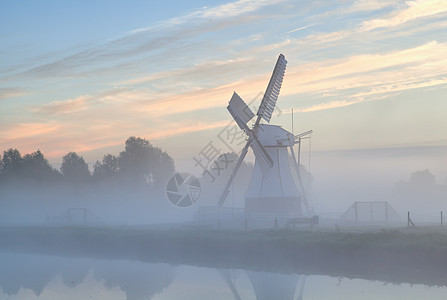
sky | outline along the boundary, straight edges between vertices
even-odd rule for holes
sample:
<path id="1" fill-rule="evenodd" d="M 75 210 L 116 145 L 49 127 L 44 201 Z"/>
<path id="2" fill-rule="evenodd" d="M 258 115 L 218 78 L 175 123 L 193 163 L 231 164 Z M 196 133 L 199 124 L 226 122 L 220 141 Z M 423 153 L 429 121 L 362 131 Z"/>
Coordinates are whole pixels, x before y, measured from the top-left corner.
<path id="1" fill-rule="evenodd" d="M 278 55 L 284 54 L 288 63 L 276 110 L 271 122 L 292 131 L 292 107 L 294 112 L 294 134 L 313 129 L 311 142 L 303 143 L 303 160 L 322 181 L 329 182 L 340 171 L 365 182 L 372 176 L 376 179 L 398 180 L 419 169 L 430 169 L 442 183 L 447 177 L 447 3 L 443 0 L 407 1 L 380 0 L 294 1 L 285 0 L 193 1 L 30 1 L 1 0 L 0 6 L 0 151 L 16 147 L 23 155 L 40 149 L 54 166 L 59 167 L 62 156 L 74 150 L 92 164 L 106 153 L 119 154 L 128 136 L 139 136 L 164 149 L 175 159 L 178 170 L 198 171 L 193 159 L 211 144 L 222 153 L 231 150 L 222 138 L 226 129 L 235 125 L 225 107 L 235 90 L 252 108 L 259 104 Z"/>

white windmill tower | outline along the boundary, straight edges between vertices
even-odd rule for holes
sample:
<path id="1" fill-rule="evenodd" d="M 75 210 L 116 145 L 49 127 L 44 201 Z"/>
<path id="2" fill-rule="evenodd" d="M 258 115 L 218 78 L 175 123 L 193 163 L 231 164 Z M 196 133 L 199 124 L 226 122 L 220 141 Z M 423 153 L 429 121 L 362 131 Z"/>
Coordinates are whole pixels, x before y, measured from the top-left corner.
<path id="1" fill-rule="evenodd" d="M 257 114 L 257 118 L 251 129 L 247 124 L 255 115 L 240 97 L 234 92 L 227 109 L 238 125 L 247 135 L 247 142 L 240 155 L 233 171 L 218 202 L 219 206 L 223 205 L 235 176 L 250 147 L 253 151 L 255 156 L 255 165 L 251 181 L 245 196 L 245 214 L 271 214 L 287 216 L 303 216 L 302 205 L 308 210 L 308 206 L 293 149 L 299 138 L 311 133 L 311 131 L 296 136 L 277 125 L 260 124 L 262 119 L 269 123 L 279 94 L 285 71 L 287 62 L 284 55 L 280 54 L 277 61 Z M 293 163 L 289 159 L 289 150 L 293 158 Z"/>

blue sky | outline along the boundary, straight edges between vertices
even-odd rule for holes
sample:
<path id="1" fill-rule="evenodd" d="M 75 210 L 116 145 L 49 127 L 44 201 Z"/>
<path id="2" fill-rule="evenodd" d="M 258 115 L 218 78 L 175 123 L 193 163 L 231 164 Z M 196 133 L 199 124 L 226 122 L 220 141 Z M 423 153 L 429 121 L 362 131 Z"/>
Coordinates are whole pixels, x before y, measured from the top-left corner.
<path id="1" fill-rule="evenodd" d="M 432 168 L 441 178 L 447 176 L 446 148 L 447 106 L 447 4 L 443 1 L 289 1 L 285 0 L 257 1 L 48 1 L 0 1 L 0 150 L 16 147 L 24 154 L 40 149 L 56 166 L 66 152 L 76 151 L 92 163 L 107 153 L 117 154 L 123 147 L 123 142 L 131 135 L 144 137 L 164 149 L 176 159 L 179 169 L 193 166 L 193 158 L 210 140 L 225 151 L 217 136 L 232 120 L 225 108 L 233 92 L 237 92 L 247 102 L 253 101 L 265 88 L 278 54 L 283 53 L 289 62 L 278 103 L 278 111 L 271 121 L 291 130 L 290 108 L 294 108 L 295 132 L 313 129 L 312 149 L 316 154 L 339 150 L 398 149 L 414 165 L 402 169 L 406 172 L 419 168 Z M 418 156 L 408 156 L 408 149 L 433 149 Z"/>

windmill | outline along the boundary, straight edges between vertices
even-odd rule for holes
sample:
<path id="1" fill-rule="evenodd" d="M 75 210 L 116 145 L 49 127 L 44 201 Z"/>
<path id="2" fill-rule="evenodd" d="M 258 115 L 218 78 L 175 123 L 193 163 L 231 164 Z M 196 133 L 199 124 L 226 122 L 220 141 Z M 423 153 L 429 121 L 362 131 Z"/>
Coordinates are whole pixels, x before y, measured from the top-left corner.
<path id="1" fill-rule="evenodd" d="M 301 141 L 301 138 L 311 133 L 311 131 L 296 136 L 277 125 L 261 124 L 261 119 L 269 123 L 277 101 L 285 72 L 287 62 L 284 56 L 280 53 L 265 93 L 258 110 L 256 120 L 251 128 L 246 124 L 256 116 L 235 91 L 226 107 L 239 127 L 247 136 L 247 141 L 219 200 L 218 205 L 222 207 L 227 197 L 232 183 L 250 147 L 253 151 L 255 156 L 255 165 L 251 181 L 245 196 L 245 214 L 268 214 L 302 216 L 302 211 L 301 207 L 303 203 L 309 214 L 308 205 L 300 175 L 298 163 L 296 161 L 293 146 Z M 293 163 L 289 163 L 289 149 L 293 158 Z M 295 173 L 294 177 L 291 172 Z"/>

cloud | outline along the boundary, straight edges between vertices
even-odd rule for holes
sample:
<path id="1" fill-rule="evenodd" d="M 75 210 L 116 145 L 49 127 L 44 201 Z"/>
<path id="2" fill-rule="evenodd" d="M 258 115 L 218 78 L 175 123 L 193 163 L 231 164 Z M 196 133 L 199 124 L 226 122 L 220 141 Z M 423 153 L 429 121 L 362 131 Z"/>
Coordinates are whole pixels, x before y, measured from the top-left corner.
<path id="1" fill-rule="evenodd" d="M 362 102 L 362 99 L 356 99 L 358 100 L 348 101 L 344 100 L 340 101 L 334 101 L 327 103 L 322 103 L 305 108 L 301 108 L 296 111 L 301 112 L 313 112 L 322 110 L 333 109 L 347 106 L 355 104 Z"/>
<path id="2" fill-rule="evenodd" d="M 380 54 L 368 54 L 353 56 L 348 58 L 335 60 L 328 60 L 317 63 L 312 63 L 290 68 L 286 74 L 285 83 L 281 93 L 283 95 L 314 93 L 323 94 L 331 92 L 345 92 L 345 96 L 356 95 L 359 91 L 354 89 L 362 89 L 360 97 L 378 93 L 383 94 L 388 86 L 395 86 L 391 91 L 426 87 L 444 84 L 443 76 L 447 76 L 447 59 L 444 54 L 447 50 L 447 43 L 439 43 L 433 41 L 422 45 L 412 48 Z M 415 80 L 420 80 L 416 85 Z"/>
<path id="3" fill-rule="evenodd" d="M 286 33 L 291 33 L 303 30 L 308 28 L 312 25 L 305 25 L 307 26 L 303 26 L 289 31 Z"/>
<path id="4" fill-rule="evenodd" d="M 245 94 L 254 95 L 259 92 L 259 88 L 255 82 L 238 81 L 228 85 L 224 85 L 180 94 L 143 101 L 134 102 L 134 109 L 140 112 L 144 112 L 155 117 L 162 117 L 175 114 L 199 111 L 219 107 L 224 107 L 231 96 L 232 91 L 237 90 Z"/>
<path id="5" fill-rule="evenodd" d="M 355 98 L 369 96 L 373 95 L 388 94 L 394 93 L 406 90 L 414 89 L 432 87 L 445 85 L 447 88 L 447 77 L 439 79 L 435 79 L 416 83 L 392 84 L 385 84 L 377 88 L 373 88 L 368 91 L 358 93 L 351 96 Z"/>
<path id="6" fill-rule="evenodd" d="M 137 135 L 147 138 L 152 141 L 160 140 L 182 134 L 207 130 L 224 127 L 228 124 L 228 120 L 210 122 L 186 120 L 168 124 L 162 128 L 144 128 L 137 132 L 133 131 L 126 134 L 117 131 L 118 123 L 103 126 L 92 124 L 84 124 L 84 130 L 88 131 L 88 136 L 80 131 L 77 124 L 51 122 L 50 124 L 44 123 L 22 123 L 3 129 L 0 133 L 3 138 L 0 143 L 0 149 L 6 149 L 12 147 L 16 147 L 23 153 L 29 153 L 37 149 L 41 149 L 47 157 L 53 160 L 58 159 L 67 153 L 72 151 L 80 153 L 121 145 L 128 136 Z"/>
<path id="7" fill-rule="evenodd" d="M 337 7 L 334 8 L 319 14 L 313 15 L 310 18 L 316 22 L 320 23 L 324 23 L 327 18 L 331 17 L 336 16 L 337 20 L 349 17 L 351 15 L 361 13 L 373 13 L 380 10 L 391 7 L 397 7 L 397 4 L 395 0 L 357 0 L 353 1 L 349 1 L 338 3 L 341 1 L 336 1 Z M 346 5 L 342 5 L 346 3 Z"/>
<path id="8" fill-rule="evenodd" d="M 443 85 L 447 76 L 447 58 L 444 54 L 447 50 L 447 43 L 431 42 L 412 48 L 378 54 L 364 54 L 336 60 L 332 59 L 319 62 L 293 66 L 287 70 L 280 96 L 311 94 L 319 95 L 327 102 L 313 104 L 300 110 L 306 112 L 348 106 L 375 97 L 410 89 L 423 88 Z M 126 84 L 134 84 L 161 78 L 167 90 L 158 91 L 150 88 L 130 89 L 118 89 L 96 95 L 87 95 L 63 101 L 59 101 L 35 108 L 35 112 L 41 114 L 53 114 L 78 112 L 89 109 L 98 103 L 107 103 L 108 109 L 119 111 L 120 118 L 134 116 L 143 114 L 149 118 L 160 120 L 170 115 L 200 111 L 225 106 L 232 92 L 236 91 L 243 97 L 253 97 L 264 90 L 270 76 L 270 71 L 253 76 L 247 76 L 242 80 L 230 80 L 234 72 L 242 68 L 239 64 L 254 65 L 254 60 L 229 60 L 227 61 L 214 61 L 202 64 L 189 69 L 172 71 L 127 81 Z M 167 81 L 180 82 L 182 78 L 190 78 L 196 75 L 200 77 L 213 77 L 214 73 L 227 76 L 227 84 L 217 84 L 206 88 L 184 89 L 177 87 L 173 91 Z M 245 99 L 247 103 L 252 99 Z M 346 98 L 340 101 L 339 97 Z"/>
<path id="9" fill-rule="evenodd" d="M 53 159 L 58 158 L 71 151 L 82 152 L 118 145 L 128 136 L 123 137 L 122 133 L 117 131 L 118 124 L 112 122 L 112 126 L 102 126 L 86 120 L 77 121 L 79 122 L 53 120 L 47 123 L 42 122 L 18 123 L 5 127 L 0 130 L 0 135 L 2 138 L 0 141 L 0 149 L 18 148 L 21 153 L 29 153 L 38 149 L 44 153 L 46 157 Z"/>
<path id="10" fill-rule="evenodd" d="M 51 133 L 55 131 L 59 128 L 59 125 L 52 123 L 49 124 L 45 123 L 20 123 L 3 129 L 2 129 L 1 133 L 2 139 L 2 143 L 6 144 L 8 142 L 16 140 L 39 136 L 44 135 Z"/>
<path id="11" fill-rule="evenodd" d="M 87 106 L 86 103 L 94 98 L 91 96 L 87 96 L 83 95 L 72 99 L 61 101 L 57 101 L 41 106 L 35 107 L 33 110 L 38 113 L 49 114 L 53 114 L 70 113 L 86 109 Z"/>
<path id="12" fill-rule="evenodd" d="M 293 43 L 292 42 L 290 39 L 286 39 L 277 43 L 270 44 L 266 46 L 262 47 L 262 51 L 265 52 L 272 51 L 270 50 L 282 49 L 287 46 Z"/>
<path id="13" fill-rule="evenodd" d="M 233 2 L 229 3 L 213 8 L 204 10 L 203 12 L 197 13 L 205 18 L 213 18 L 232 17 L 251 12 L 255 11 L 263 7 L 268 6 L 282 2 L 285 0 L 240 0 Z"/>
<path id="14" fill-rule="evenodd" d="M 156 56 L 150 60 L 153 67 L 160 58 L 160 53 L 175 49 L 182 53 L 185 44 L 192 43 L 195 37 L 203 33 L 220 30 L 227 27 L 238 25 L 242 22 L 250 22 L 251 18 L 245 18 L 246 14 L 252 13 L 264 7 L 286 1 L 282 0 L 270 1 L 241 0 L 209 8 L 203 8 L 186 15 L 169 19 L 149 27 L 136 29 L 110 41 L 83 50 L 56 60 L 41 64 L 21 73 L 19 76 L 40 78 L 49 77 L 91 75 L 109 69 L 113 70 L 116 65 L 137 67 L 141 64 L 132 62 L 138 61 L 145 57 Z M 198 41 L 194 41 L 196 48 Z M 166 67 L 166 60 L 162 64 Z"/>
<path id="15" fill-rule="evenodd" d="M 387 1 L 367 0 L 357 0 L 355 1 L 354 1 L 351 7 L 346 10 L 345 11 L 349 13 L 365 11 L 374 11 L 388 7 L 396 4 L 396 1 Z"/>
<path id="16" fill-rule="evenodd" d="M 183 16 L 169 19 L 157 25 L 157 27 L 169 27 L 176 26 L 188 23 L 192 20 L 196 21 L 198 20 L 212 20 L 235 17 L 255 11 L 267 6 L 271 6 L 288 0 L 239 0 L 214 7 L 205 7 Z M 155 27 L 146 27 L 133 30 L 132 33 L 137 33 L 151 30 Z"/>
<path id="17" fill-rule="evenodd" d="M 89 108 L 89 103 L 98 102 L 111 96 L 118 95 L 126 92 L 128 90 L 124 88 L 116 88 L 118 89 L 113 89 L 103 92 L 101 92 L 96 95 L 82 95 L 72 99 L 62 100 L 51 102 L 51 103 L 38 106 L 34 106 L 31 110 L 38 114 L 50 115 L 67 114 L 73 113 L 85 110 Z"/>
<path id="18" fill-rule="evenodd" d="M 26 95 L 26 91 L 24 89 L 18 88 L 0 88 L 0 101 L 3 100 L 20 97 Z"/>
<path id="19" fill-rule="evenodd" d="M 214 82 L 220 78 L 230 76 L 234 79 L 235 72 L 240 69 L 244 69 L 242 73 L 246 75 L 247 69 L 254 65 L 253 64 L 254 57 L 245 56 L 243 57 L 232 58 L 225 60 L 210 60 L 198 63 L 190 67 L 154 73 L 150 75 L 146 76 L 129 79 L 115 83 L 120 86 L 136 85 L 148 82 L 163 81 L 163 85 L 168 86 L 170 82 L 178 82 L 187 78 L 191 81 L 191 79 L 198 79 L 203 85 L 204 79 L 210 79 Z"/>
<path id="20" fill-rule="evenodd" d="M 312 20 L 317 19 L 319 24 L 332 24 L 333 20 L 329 17 L 336 14 L 335 28 L 339 28 L 340 19 L 348 21 L 340 30 L 334 30 L 315 32 L 293 43 L 300 47 L 311 47 L 315 51 L 332 47 L 341 47 L 349 43 L 355 43 L 353 49 L 358 48 L 362 44 L 367 44 L 370 48 L 375 42 L 386 41 L 380 46 L 384 47 L 394 45 L 398 37 L 414 35 L 419 32 L 430 32 L 446 27 L 442 18 L 447 11 L 447 7 L 444 0 L 438 0 L 406 1 L 405 4 L 399 4 L 394 1 L 366 1 L 355 1 L 351 6 L 329 11 L 329 12 L 312 17 Z M 374 15 L 379 15 L 363 21 L 358 24 L 354 22 L 350 19 L 349 14 L 366 11 Z M 384 16 L 383 9 L 388 7 L 392 9 L 390 13 L 388 8 L 387 12 Z M 406 24 L 414 20 L 419 20 L 416 26 L 414 23 Z M 397 25 L 405 25 L 404 27 L 394 30 Z M 432 17 L 429 19 L 423 19 L 424 17 Z M 380 31 L 375 31 L 375 29 L 384 29 Z"/>
<path id="21" fill-rule="evenodd" d="M 397 26 L 416 19 L 431 16 L 442 13 L 447 12 L 447 6 L 445 0 L 419 0 L 415 1 L 406 1 L 406 8 L 400 11 L 398 11 L 389 17 L 381 19 L 375 19 L 363 22 L 362 26 L 360 31 L 370 31 L 378 28 L 391 27 Z"/>
<path id="22" fill-rule="evenodd" d="M 162 129 L 155 132 L 149 133 L 149 140 L 157 140 L 166 138 L 182 134 L 194 132 L 198 132 L 206 130 L 225 127 L 229 123 L 228 119 L 223 121 L 207 122 L 199 122 L 193 125 L 189 125 L 189 121 L 184 124 L 177 124 L 179 123 L 170 124 L 171 128 L 167 129 Z"/>

